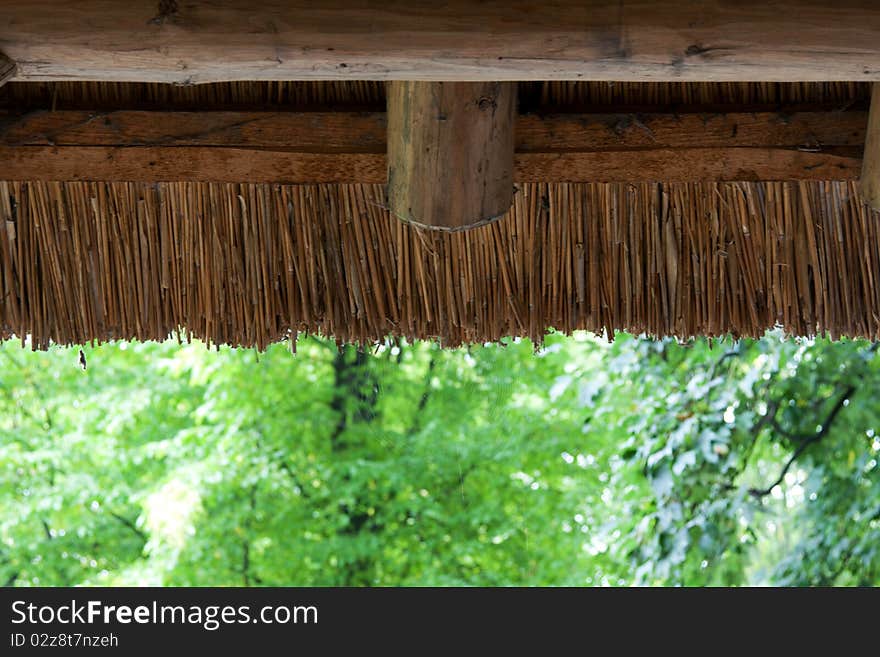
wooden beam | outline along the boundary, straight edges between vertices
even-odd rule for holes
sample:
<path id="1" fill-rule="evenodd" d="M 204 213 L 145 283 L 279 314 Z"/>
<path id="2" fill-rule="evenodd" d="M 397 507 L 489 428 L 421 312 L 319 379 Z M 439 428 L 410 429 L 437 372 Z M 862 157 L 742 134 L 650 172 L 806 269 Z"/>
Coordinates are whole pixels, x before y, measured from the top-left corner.
<path id="1" fill-rule="evenodd" d="M 13 146 L 38 145 L 77 146 L 212 146 L 327 153 L 386 152 L 386 115 L 382 112 L 176 111 L 58 111 L 38 110 L 21 113 L 0 110 L 0 145 Z M 860 146 L 865 140 L 867 111 L 734 112 L 726 113 L 611 113 L 527 114 L 516 116 L 516 150 L 522 152 L 581 150 L 618 150 L 634 148 L 788 147 L 815 151 L 823 146 Z"/>
<path id="2" fill-rule="evenodd" d="M 0 113 L 0 179 L 27 180 L 186 181 L 303 183 L 355 182 L 386 183 L 386 116 L 382 113 L 59 111 L 38 111 L 22 114 Z M 696 114 L 599 114 L 521 115 L 516 118 L 514 180 L 522 182 L 595 182 L 855 179 L 859 176 L 867 123 L 866 111 L 827 112 Z"/>
<path id="3" fill-rule="evenodd" d="M 169 0 L 5 0 L 0 25 L 0 48 L 19 65 L 16 80 L 90 80 L 164 82 L 182 84 L 237 80 L 329 80 L 333 79 L 494 81 L 501 80 L 880 81 L 880 4 L 873 0 L 664 0 L 554 0 L 539 3 L 532 0 L 451 0 L 437 4 L 405 0 L 337 0 L 330 2 L 271 0 L 183 1 Z"/>
<path id="4" fill-rule="evenodd" d="M 6 82 L 14 77 L 17 69 L 15 62 L 8 57 L 2 52 L 0 52 L 0 87 L 2 87 Z"/>
<path id="5" fill-rule="evenodd" d="M 0 145 L 13 146 L 39 145 L 76 146 L 152 146 L 165 147 L 216 146 L 251 149 L 286 150 L 321 153 L 352 153 L 363 152 L 384 153 L 386 148 L 386 117 L 384 112 L 346 112 L 209 111 L 205 112 L 173 111 L 51 111 L 37 110 L 19 114 L 0 111 Z"/>
<path id="6" fill-rule="evenodd" d="M 386 163 L 384 154 L 322 154 L 208 147 L 180 148 L 156 147 L 80 147 L 66 148 L 44 147 L 0 147 L 0 178 L 11 180 L 119 181 L 165 182 L 176 181 L 244 183 L 250 182 L 279 183 L 384 183 L 386 178 Z"/>
<path id="7" fill-rule="evenodd" d="M 865 201 L 875 210 L 880 211 L 880 83 L 874 83 L 865 144 L 863 166 L 861 175 L 860 186 L 861 193 Z"/>
<path id="8" fill-rule="evenodd" d="M 390 82 L 388 89 L 388 203 L 390 212 L 405 222 L 437 230 L 461 230 L 483 225 L 501 217 L 508 211 L 513 202 L 514 134 L 517 89 L 515 83 L 481 82 L 408 82 Z"/>

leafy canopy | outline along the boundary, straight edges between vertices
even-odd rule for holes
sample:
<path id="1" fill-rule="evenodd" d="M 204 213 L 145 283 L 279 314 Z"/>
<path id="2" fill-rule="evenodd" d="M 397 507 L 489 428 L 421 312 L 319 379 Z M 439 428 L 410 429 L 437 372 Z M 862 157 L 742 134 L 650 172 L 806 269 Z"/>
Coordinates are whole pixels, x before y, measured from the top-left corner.
<path id="1" fill-rule="evenodd" d="M 542 350 L 519 340 L 447 351 L 434 344 L 393 341 L 365 352 L 314 337 L 300 337 L 295 357 L 279 344 L 264 352 L 168 343 L 118 343 L 82 348 L 87 370 L 78 368 L 78 348 L 31 352 L 12 342 L 0 346 L 0 579 L 6 585 L 375 585 L 880 584 L 880 435 L 880 358 L 871 342 L 786 339 L 772 333 L 760 340 L 676 343 L 619 335 L 611 344 L 584 334 L 549 335 Z"/>

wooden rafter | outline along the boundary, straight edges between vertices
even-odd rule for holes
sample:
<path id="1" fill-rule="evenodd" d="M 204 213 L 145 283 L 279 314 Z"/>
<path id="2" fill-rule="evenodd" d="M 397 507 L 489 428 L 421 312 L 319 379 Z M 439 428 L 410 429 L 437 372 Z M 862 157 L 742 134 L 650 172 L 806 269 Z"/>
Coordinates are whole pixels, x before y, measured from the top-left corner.
<path id="1" fill-rule="evenodd" d="M 613 3 L 606 0 L 499 0 L 428 3 L 406 0 L 337 0 L 333 2 L 229 0 L 225 2 L 157 0 L 6 0 L 0 25 L 0 48 L 19 64 L 18 80 L 90 80 L 164 82 L 183 84 L 236 80 L 440 80 L 485 81 L 521 80 L 874 81 L 880 80 L 880 4 L 873 0 L 737 0 L 622 0 Z"/>
<path id="2" fill-rule="evenodd" d="M 386 122 L 384 113 L 318 112 L 248 112 L 38 111 L 22 114 L 0 113 L 0 179 L 32 180 L 183 181 L 319 183 L 338 182 L 384 183 L 386 179 Z M 514 179 L 520 182 L 720 181 L 797 180 L 845 180 L 859 177 L 868 113 L 861 111 L 818 111 L 780 114 L 773 112 L 713 114 L 591 114 L 521 115 L 516 118 Z"/>

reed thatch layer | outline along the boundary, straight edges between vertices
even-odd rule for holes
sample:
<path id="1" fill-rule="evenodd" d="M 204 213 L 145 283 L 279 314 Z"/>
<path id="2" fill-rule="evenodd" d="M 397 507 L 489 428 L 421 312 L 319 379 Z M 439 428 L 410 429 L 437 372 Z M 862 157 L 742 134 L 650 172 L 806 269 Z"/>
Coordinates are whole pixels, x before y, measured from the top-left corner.
<path id="1" fill-rule="evenodd" d="M 421 231 L 391 218 L 383 208 L 383 187 L 362 185 L 304 186 L 173 184 L 0 183 L 0 318 L 0 337 L 31 334 L 35 347 L 118 338 L 161 339 L 180 327 L 209 342 L 262 347 L 295 331 L 319 332 L 346 341 L 371 342 L 390 334 L 439 339 L 449 345 L 521 335 L 540 341 L 546 329 L 626 330 L 661 335 L 757 335 L 779 323 L 791 334 L 880 337 L 880 216 L 865 211 L 851 183 L 692 184 L 535 184 L 521 186 L 511 213 L 498 223 L 464 233 L 440 234 Z"/>
<path id="2" fill-rule="evenodd" d="M 181 327 L 212 342 L 264 346 L 296 330 L 320 331 L 343 340 L 369 342 L 390 334 L 442 338 L 446 344 L 494 339 L 511 334 L 540 339 L 545 328 L 626 329 L 664 335 L 723 334 L 755 335 L 778 323 L 791 333 L 880 337 L 879 216 L 866 213 L 852 186 L 844 183 L 675 185 L 524 185 L 510 214 L 497 224 L 461 234 L 438 235 L 402 225 L 383 210 L 383 189 L 375 186 L 292 186 L 177 184 L 0 183 L 0 337 L 32 334 L 36 346 L 123 337 L 162 338 Z M 105 109 L 372 108 L 384 107 L 385 84 L 373 82 L 219 83 L 189 87 L 126 83 L 11 83 L 0 89 L 0 107 Z M 840 107 L 867 102 L 869 86 L 858 83 L 552 83 L 521 83 L 520 102 L 525 111 L 585 111 L 624 106 L 662 108 L 817 105 Z"/>

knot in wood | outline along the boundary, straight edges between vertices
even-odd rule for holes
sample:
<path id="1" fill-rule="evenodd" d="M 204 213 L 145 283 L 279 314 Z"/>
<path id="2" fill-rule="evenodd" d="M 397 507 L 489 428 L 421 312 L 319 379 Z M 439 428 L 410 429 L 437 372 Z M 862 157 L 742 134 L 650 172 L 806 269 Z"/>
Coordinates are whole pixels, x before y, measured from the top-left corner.
<path id="1" fill-rule="evenodd" d="M 486 111 L 490 109 L 494 110 L 497 109 L 497 102 L 495 97 L 489 96 L 482 96 L 478 102 L 478 106 L 481 111 Z"/>

